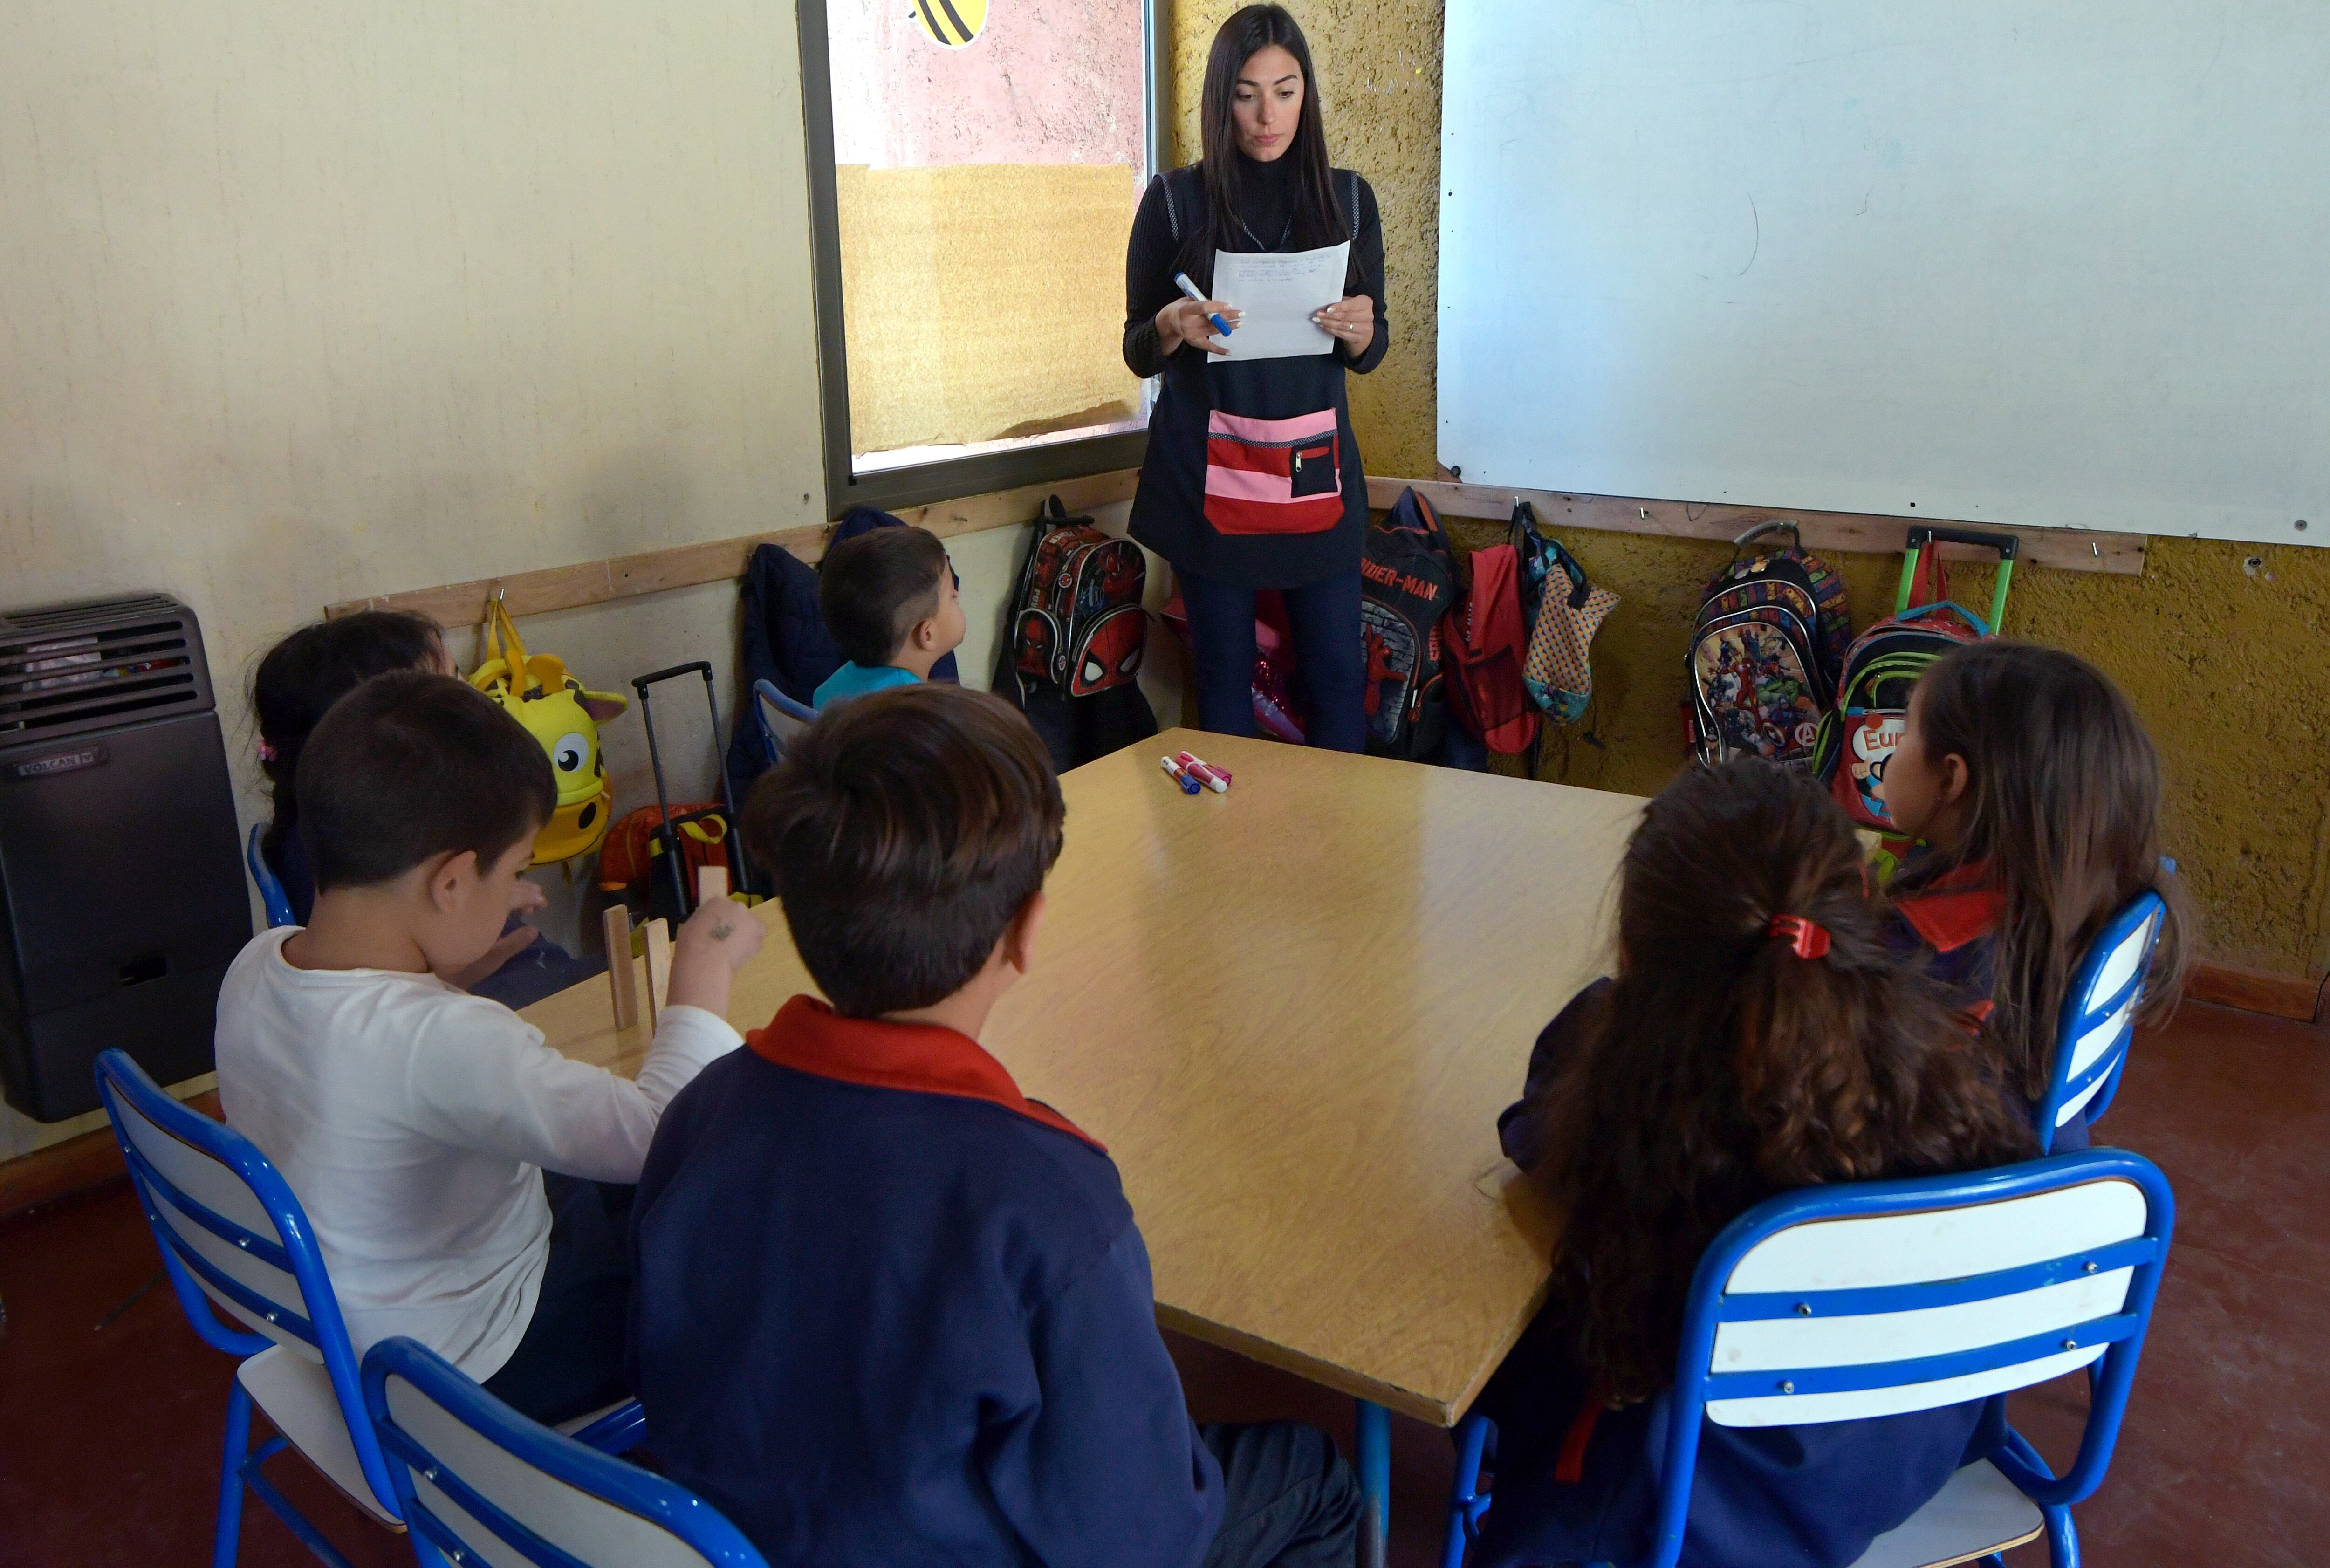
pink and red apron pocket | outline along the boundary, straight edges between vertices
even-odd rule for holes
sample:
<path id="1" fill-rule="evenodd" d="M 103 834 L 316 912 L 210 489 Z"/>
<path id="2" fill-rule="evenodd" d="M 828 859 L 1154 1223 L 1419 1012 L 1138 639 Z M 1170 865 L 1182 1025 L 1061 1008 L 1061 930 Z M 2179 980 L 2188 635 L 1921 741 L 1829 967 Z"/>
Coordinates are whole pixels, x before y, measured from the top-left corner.
<path id="1" fill-rule="evenodd" d="M 1208 426 L 1204 508 L 1207 520 L 1223 534 L 1282 534 L 1322 532 L 1335 527 L 1344 517 L 1337 413 L 1332 409 L 1289 419 L 1269 420 L 1211 412 Z"/>

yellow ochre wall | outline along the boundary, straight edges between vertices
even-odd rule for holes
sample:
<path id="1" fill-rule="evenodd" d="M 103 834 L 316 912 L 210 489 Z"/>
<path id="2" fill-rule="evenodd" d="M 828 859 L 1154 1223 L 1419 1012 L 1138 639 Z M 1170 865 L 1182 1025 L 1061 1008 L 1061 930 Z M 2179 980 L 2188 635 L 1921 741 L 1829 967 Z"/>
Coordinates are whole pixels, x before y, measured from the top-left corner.
<path id="1" fill-rule="evenodd" d="M 2322 651 L 2330 609 L 2330 549 L 2154 538 L 2140 580 L 2023 568 L 2014 580 L 2005 632 L 2063 647 L 2098 663 L 2129 693 L 2163 752 L 2172 789 L 2168 838 L 2203 911 L 2203 948 L 2213 958 L 2318 978 L 2330 949 L 2330 661 Z M 1393 350 L 1377 373 L 1352 381 L 1353 419 L 1370 474 L 1430 477 L 1435 469 L 1435 342 L 1442 5 L 1438 0 L 1294 0 L 1320 71 L 1332 156 L 1372 182 L 1385 217 Z M 1727 556 L 1723 546 L 1583 531 L 1565 537 L 1595 578 L 1624 596 L 1593 648 L 1598 704 L 1588 719 L 1600 748 L 1572 732 L 1547 743 L 1545 776 L 1583 785 L 1639 792 L 1654 791 L 1680 763 L 1682 649 L 1700 585 Z M 1232 0 L 1185 0 L 1173 9 L 1173 101 L 1177 161 L 1197 156 L 1197 109 L 1207 50 Z M 1839 557 L 1859 622 L 1890 604 L 1899 558 Z M 1956 597 L 1987 606 L 1988 571 L 1955 571 Z M 1517 395 L 1526 395 L 1528 367 L 1512 374 Z M 1492 532 L 1455 524 L 1477 543 Z"/>

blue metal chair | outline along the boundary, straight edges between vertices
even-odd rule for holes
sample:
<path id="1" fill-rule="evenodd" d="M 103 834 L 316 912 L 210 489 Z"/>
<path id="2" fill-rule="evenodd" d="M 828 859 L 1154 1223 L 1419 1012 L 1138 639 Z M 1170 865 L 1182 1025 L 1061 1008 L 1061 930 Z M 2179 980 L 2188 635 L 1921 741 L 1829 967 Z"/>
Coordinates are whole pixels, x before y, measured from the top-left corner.
<path id="1" fill-rule="evenodd" d="M 545 1568 L 763 1568 L 763 1559 L 727 1518 L 684 1488 L 527 1420 L 417 1341 L 399 1337 L 374 1345 L 363 1362 L 364 1393 L 421 1568 L 443 1568 L 446 1563 L 540 1564 Z"/>
<path id="2" fill-rule="evenodd" d="M 298 923 L 283 887 L 266 860 L 261 847 L 266 824 L 253 824 L 247 841 L 247 864 L 249 872 L 260 895 L 270 928 L 288 927 Z"/>
<path id="3" fill-rule="evenodd" d="M 2024 1439 L 2001 1421 L 1994 1451 L 1965 1468 L 1908 1522 L 1875 1540 L 1856 1568 L 1897 1568 L 1977 1561 L 2000 1568 L 2000 1553 L 2045 1534 L 2055 1568 L 2076 1568 L 2080 1559 L 2070 1509 L 2101 1483 L 2121 1423 L 2170 1242 L 2174 1204 L 2164 1176 L 2145 1158 L 2125 1150 L 2097 1148 L 1965 1176 L 1809 1188 L 1772 1198 L 1735 1220 L 1703 1254 L 1691 1285 L 1671 1403 L 1653 1548 L 1635 1568 L 1673 1568 L 1681 1548 L 1702 1419 L 1725 1426 L 1802 1425 L 1899 1413 L 1983 1398 L 2092 1367 L 2089 1411 L 2076 1460 L 2060 1478 Z M 1478 1486 L 1488 1422 L 1473 1415 L 1459 1426 L 1459 1466 L 1444 1563 L 1456 1568 L 1492 1500 Z"/>
<path id="4" fill-rule="evenodd" d="M 764 678 L 753 683 L 754 710 L 768 760 L 772 765 L 781 760 L 787 740 L 815 721 L 816 711 L 791 698 Z"/>
<path id="5" fill-rule="evenodd" d="M 125 1052 L 101 1053 L 95 1064 L 99 1091 L 183 1308 L 198 1335 L 214 1348 L 243 1357 L 229 1396 L 213 1568 L 231 1568 L 236 1560 L 243 1492 L 247 1487 L 324 1563 L 346 1568 L 346 1560 L 260 1471 L 263 1462 L 288 1447 L 295 1449 L 371 1519 L 390 1529 L 403 1529 L 395 1492 L 362 1398 L 357 1362 L 309 1223 L 279 1171 L 242 1134 L 172 1100 Z M 635 1443 L 644 1420 L 635 1401 L 589 1419 L 581 1435 L 613 1449 Z M 254 1403 L 282 1434 L 252 1450 L 250 1445 L 251 1412 Z"/>
<path id="6" fill-rule="evenodd" d="M 2049 1152 L 2057 1129 L 2084 1111 L 2090 1125 L 2101 1118 L 2116 1095 L 2165 909 L 2160 895 L 2147 889 L 2116 915 L 2097 936 L 2070 978 L 2060 1013 L 2051 1082 L 2037 1117 L 2041 1153 Z"/>

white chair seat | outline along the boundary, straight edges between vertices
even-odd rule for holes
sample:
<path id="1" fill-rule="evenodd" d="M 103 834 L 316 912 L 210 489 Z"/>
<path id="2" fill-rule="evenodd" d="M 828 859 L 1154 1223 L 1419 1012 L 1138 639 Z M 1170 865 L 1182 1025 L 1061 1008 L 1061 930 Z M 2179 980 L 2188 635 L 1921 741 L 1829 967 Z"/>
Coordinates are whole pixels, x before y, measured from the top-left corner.
<path id="1" fill-rule="evenodd" d="M 1987 1459 L 1959 1469 L 1942 1490 L 1900 1526 L 1877 1537 L 1853 1568 L 1947 1568 L 2029 1542 L 2042 1534 L 2045 1523 L 2039 1508 Z"/>
<path id="2" fill-rule="evenodd" d="M 253 1402 L 289 1440 L 295 1450 L 376 1523 L 401 1533 L 404 1525 L 380 1505 L 364 1474 L 326 1367 L 279 1345 L 242 1361 L 236 1374 Z"/>

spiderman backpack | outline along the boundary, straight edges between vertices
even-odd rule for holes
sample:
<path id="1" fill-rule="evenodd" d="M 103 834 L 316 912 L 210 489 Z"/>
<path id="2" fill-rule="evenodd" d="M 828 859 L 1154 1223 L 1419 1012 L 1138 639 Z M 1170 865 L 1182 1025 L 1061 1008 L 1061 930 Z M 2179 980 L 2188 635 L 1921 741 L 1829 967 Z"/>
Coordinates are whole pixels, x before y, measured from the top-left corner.
<path id="1" fill-rule="evenodd" d="M 1386 518 L 1371 524 L 1365 536 L 1362 561 L 1361 631 L 1366 667 L 1364 704 L 1369 753 L 1414 760 L 1437 755 L 1444 739 L 1447 714 L 1443 654 L 1444 620 L 1458 597 L 1447 537 L 1432 506 L 1411 488 L 1405 488 Z"/>
<path id="2" fill-rule="evenodd" d="M 1845 813 L 1857 827 L 1888 836 L 1893 831 L 1882 795 L 1883 769 L 1905 728 L 1910 691 L 1926 669 L 1954 648 L 1994 634 L 2003 611 L 2019 541 L 2013 534 L 1975 529 L 1943 529 L 1917 524 L 1909 529 L 1895 614 L 1869 627 L 1853 641 L 1847 656 L 1835 709 L 1823 721 L 1818 747 L 1818 772 Z M 1989 620 L 1948 600 L 1947 581 L 1936 543 L 1941 540 L 1997 550 L 1999 565 Z"/>
<path id="3" fill-rule="evenodd" d="M 1068 515 L 1057 496 L 1052 496 L 1041 515 L 1011 602 L 1010 619 L 999 651 L 990 688 L 1022 709 L 1045 741 L 1056 769 L 1063 770 L 1158 732 L 1154 716 L 1137 686 L 1147 634 L 1145 559 L 1137 544 L 1102 533 L 1088 517 Z"/>
<path id="4" fill-rule="evenodd" d="M 1803 550 L 1795 522 L 1776 519 L 1753 527 L 1737 537 L 1733 560 L 1704 589 L 1687 656 L 1686 731 L 1699 760 L 1711 766 L 1739 756 L 1757 756 L 1809 772 L 1814 766 L 1820 725 L 1829 711 L 1852 633 L 1842 580 L 1823 562 Z M 1784 530 L 1790 538 L 1785 548 L 1759 547 L 1751 556 L 1740 553 L 1764 535 Z"/>

